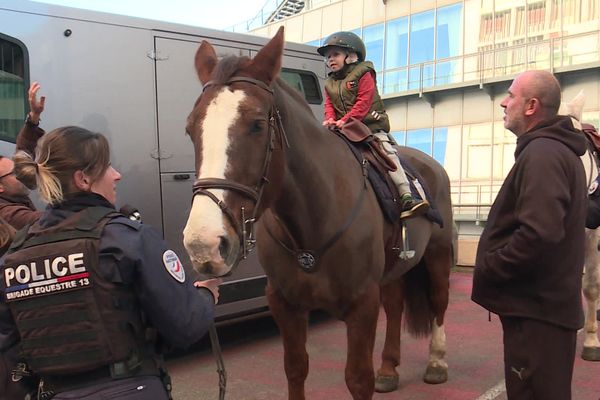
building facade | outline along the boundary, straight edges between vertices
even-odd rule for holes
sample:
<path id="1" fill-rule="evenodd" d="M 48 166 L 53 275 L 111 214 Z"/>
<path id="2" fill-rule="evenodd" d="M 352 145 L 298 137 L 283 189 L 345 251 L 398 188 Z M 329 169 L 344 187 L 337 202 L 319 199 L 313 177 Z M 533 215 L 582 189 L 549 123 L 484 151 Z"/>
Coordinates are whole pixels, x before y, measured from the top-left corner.
<path id="1" fill-rule="evenodd" d="M 600 119 L 600 0 L 311 0 L 302 12 L 253 30 L 254 34 L 272 36 L 281 25 L 285 26 L 286 40 L 318 45 L 331 33 L 342 30 L 353 31 L 363 38 L 367 48 L 367 59 L 373 62 L 377 71 L 377 83 L 389 113 L 393 134 L 399 143 L 419 149 L 431 155 L 444 166 L 451 180 L 455 220 L 459 230 L 459 264 L 473 264 L 476 243 L 490 207 L 504 179 L 514 162 L 515 136 L 503 127 L 503 109 L 499 106 L 515 74 L 530 69 L 544 69 L 553 72 L 561 82 L 564 100 L 569 100 L 583 90 L 586 97 L 583 120 L 598 126 Z"/>

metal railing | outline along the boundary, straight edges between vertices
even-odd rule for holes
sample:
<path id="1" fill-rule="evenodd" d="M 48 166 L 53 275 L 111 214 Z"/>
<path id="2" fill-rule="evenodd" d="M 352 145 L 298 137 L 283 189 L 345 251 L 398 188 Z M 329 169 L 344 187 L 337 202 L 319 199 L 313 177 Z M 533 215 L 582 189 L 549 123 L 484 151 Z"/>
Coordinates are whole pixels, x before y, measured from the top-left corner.
<path id="1" fill-rule="evenodd" d="M 493 201 L 502 184 L 489 182 L 482 184 L 472 184 L 468 185 L 457 183 L 451 190 L 451 195 L 453 206 L 454 221 L 471 221 L 477 224 L 486 220 Z"/>
<path id="2" fill-rule="evenodd" d="M 492 81 L 530 69 L 545 69 L 553 72 L 558 68 L 584 64 L 600 63 L 600 30 L 556 38 L 481 51 L 473 53 L 391 69 L 385 69 L 383 76 L 383 95 L 389 95 L 409 91 L 417 92 L 421 94 L 428 89 L 471 82 L 476 83 L 481 86 L 487 82 Z M 395 77 L 390 84 L 391 76 Z"/>

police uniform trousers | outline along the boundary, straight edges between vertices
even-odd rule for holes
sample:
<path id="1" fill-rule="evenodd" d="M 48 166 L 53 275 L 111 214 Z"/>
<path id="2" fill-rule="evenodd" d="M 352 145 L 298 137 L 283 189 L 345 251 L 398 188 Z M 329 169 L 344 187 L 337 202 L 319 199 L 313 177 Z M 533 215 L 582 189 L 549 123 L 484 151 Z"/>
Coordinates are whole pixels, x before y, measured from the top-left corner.
<path id="1" fill-rule="evenodd" d="M 503 329 L 505 376 L 508 400 L 571 400 L 571 387 L 576 349 L 577 331 L 533 319 L 500 316 Z"/>
<path id="2" fill-rule="evenodd" d="M 131 400 L 168 400 L 169 397 L 159 377 L 151 376 L 138 376 L 138 377 L 109 381 L 79 389 L 69 391 L 56 394 L 51 400 L 73 400 L 77 399 L 84 400 L 104 400 L 108 399 Z"/>

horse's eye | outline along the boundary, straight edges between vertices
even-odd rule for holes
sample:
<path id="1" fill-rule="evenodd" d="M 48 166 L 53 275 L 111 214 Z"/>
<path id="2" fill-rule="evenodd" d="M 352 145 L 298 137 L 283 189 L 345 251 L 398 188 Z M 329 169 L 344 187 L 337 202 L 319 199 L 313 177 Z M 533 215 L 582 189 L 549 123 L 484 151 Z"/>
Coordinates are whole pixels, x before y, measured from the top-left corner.
<path id="1" fill-rule="evenodd" d="M 258 133 L 262 132 L 265 126 L 266 126 L 266 122 L 263 120 L 254 120 L 249 130 L 250 133 Z"/>

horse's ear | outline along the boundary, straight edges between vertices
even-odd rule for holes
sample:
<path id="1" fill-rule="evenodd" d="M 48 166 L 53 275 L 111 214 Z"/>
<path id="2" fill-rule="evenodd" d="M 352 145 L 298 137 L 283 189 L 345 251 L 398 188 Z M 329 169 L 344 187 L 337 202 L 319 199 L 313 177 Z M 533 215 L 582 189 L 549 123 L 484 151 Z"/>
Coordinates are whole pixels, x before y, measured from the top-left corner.
<path id="1" fill-rule="evenodd" d="M 210 43 L 206 41 L 202 41 L 196 53 L 195 58 L 195 67 L 199 78 L 202 84 L 204 84 L 210 80 L 210 77 L 214 68 L 218 62 L 217 55 L 213 47 Z"/>
<path id="2" fill-rule="evenodd" d="M 244 69 L 254 77 L 268 84 L 270 84 L 277 76 L 281 68 L 284 42 L 284 27 L 281 26 L 274 37 L 262 48 L 252 60 L 249 66 Z"/>

